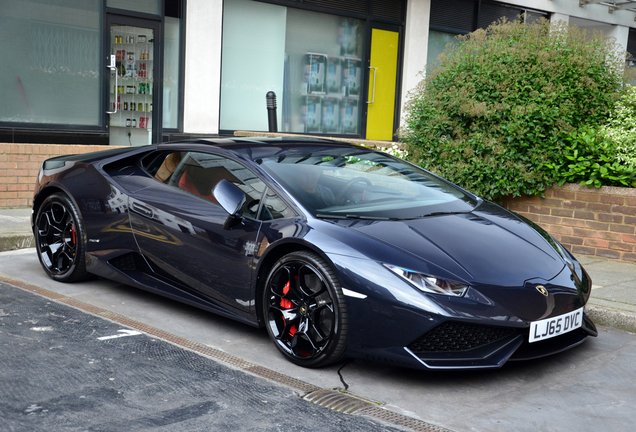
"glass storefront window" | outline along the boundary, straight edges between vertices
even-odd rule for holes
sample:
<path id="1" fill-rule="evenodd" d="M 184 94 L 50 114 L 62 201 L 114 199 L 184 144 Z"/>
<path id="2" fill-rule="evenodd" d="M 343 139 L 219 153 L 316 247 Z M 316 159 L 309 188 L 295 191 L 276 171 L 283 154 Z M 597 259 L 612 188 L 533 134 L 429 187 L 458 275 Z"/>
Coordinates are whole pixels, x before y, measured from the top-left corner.
<path id="1" fill-rule="evenodd" d="M 437 58 L 444 50 L 447 44 L 457 41 L 455 39 L 457 34 L 443 32 L 431 30 L 429 32 L 428 46 L 427 57 L 427 64 L 432 65 L 436 64 Z"/>
<path id="2" fill-rule="evenodd" d="M 225 130 L 268 130 L 265 96 L 269 90 L 277 93 L 279 131 L 297 133 L 359 134 L 359 115 L 361 111 L 362 59 L 363 22 L 359 20 L 244 0 L 225 1 L 223 39 L 220 129 Z"/>
<path id="3" fill-rule="evenodd" d="M 80 2 L 73 0 L 62 0 L 44 3 L 24 0 L 0 0 L 0 55 L 3 60 L 0 64 L 0 101 L 0 122 L 35 123 L 96 126 L 100 124 L 102 115 L 99 105 L 101 83 L 100 66 L 100 24 L 101 0 L 87 0 Z"/>
<path id="4" fill-rule="evenodd" d="M 180 19 L 166 16 L 164 24 L 164 60 L 163 83 L 163 129 L 178 128 L 179 102 L 180 97 L 179 92 L 180 60 Z"/>

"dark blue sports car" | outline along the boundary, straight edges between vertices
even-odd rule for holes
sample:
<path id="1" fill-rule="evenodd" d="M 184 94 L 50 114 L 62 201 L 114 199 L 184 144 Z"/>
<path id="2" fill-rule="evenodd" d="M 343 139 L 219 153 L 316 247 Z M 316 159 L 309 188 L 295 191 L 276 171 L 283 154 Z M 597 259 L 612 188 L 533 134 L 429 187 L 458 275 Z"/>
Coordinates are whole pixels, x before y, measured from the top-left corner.
<path id="1" fill-rule="evenodd" d="M 583 310 L 591 291 L 591 279 L 573 256 L 541 228 L 503 208 L 478 197 L 418 167 L 381 152 L 323 139 L 221 139 L 190 141 L 53 158 L 43 163 L 34 197 L 33 226 L 40 262 L 53 279 L 68 282 L 81 280 L 91 274 L 147 290 L 256 326 L 264 326 L 278 350 L 293 363 L 316 368 L 350 356 L 415 368 L 497 368 L 509 360 L 532 359 L 571 348 L 598 332 Z"/>

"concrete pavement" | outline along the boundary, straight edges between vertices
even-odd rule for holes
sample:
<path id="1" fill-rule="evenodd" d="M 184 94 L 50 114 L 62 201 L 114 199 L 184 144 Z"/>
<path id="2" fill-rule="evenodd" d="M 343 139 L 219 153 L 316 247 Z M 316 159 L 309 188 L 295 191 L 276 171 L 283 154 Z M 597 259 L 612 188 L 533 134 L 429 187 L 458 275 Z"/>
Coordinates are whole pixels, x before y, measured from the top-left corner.
<path id="1" fill-rule="evenodd" d="M 577 258 L 591 276 L 593 283 L 593 291 L 585 310 L 595 323 L 625 330 L 636 332 L 636 264 L 625 263 L 600 258 L 594 256 L 578 255 Z M 34 246 L 30 223 L 31 209 L 0 209 L 0 251 L 22 249 Z"/>

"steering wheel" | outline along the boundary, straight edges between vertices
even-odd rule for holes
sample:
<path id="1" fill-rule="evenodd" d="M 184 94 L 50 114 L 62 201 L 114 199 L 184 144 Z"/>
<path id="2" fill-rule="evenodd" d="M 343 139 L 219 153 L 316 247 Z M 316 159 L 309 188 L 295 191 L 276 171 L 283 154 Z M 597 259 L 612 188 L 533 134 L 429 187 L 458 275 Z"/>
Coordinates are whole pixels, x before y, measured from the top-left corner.
<path id="1" fill-rule="evenodd" d="M 364 177 L 355 177 L 347 182 L 343 189 L 339 192 L 335 199 L 336 203 L 343 203 L 343 199 L 347 196 L 353 186 L 358 183 L 364 183 L 369 186 L 373 185 L 370 180 Z"/>

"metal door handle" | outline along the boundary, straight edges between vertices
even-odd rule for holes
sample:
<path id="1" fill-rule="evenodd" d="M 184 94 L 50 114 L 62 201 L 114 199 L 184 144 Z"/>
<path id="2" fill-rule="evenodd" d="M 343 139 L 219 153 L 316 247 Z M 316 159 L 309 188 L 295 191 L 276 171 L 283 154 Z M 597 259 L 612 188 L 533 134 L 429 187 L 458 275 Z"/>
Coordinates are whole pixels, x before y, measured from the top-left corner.
<path id="1" fill-rule="evenodd" d="M 118 83 L 118 75 L 117 70 L 116 63 L 113 61 L 115 56 L 111 56 L 111 64 L 106 67 L 115 72 L 115 84 L 114 91 L 115 89 L 114 98 L 114 111 L 106 111 L 107 114 L 112 114 L 110 115 L 117 113 L 118 109 L 117 105 Z"/>
<path id="2" fill-rule="evenodd" d="M 366 102 L 367 104 L 374 103 L 375 93 L 375 88 L 376 80 L 377 70 L 375 67 L 369 66 L 369 69 L 373 69 L 374 74 L 373 79 L 373 80 L 372 101 L 367 100 Z"/>

